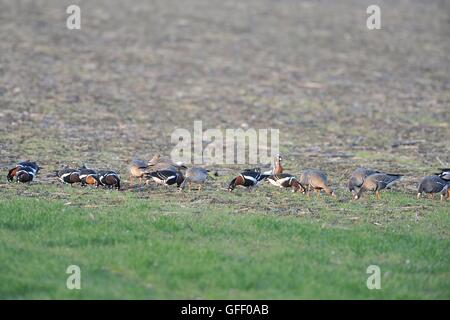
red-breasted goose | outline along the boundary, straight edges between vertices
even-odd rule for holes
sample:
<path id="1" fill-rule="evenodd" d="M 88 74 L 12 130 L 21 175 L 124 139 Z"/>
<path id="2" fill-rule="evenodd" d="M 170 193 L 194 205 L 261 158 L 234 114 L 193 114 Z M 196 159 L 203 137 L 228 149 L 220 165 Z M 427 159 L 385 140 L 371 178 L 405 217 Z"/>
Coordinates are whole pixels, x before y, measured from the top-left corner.
<path id="1" fill-rule="evenodd" d="M 61 170 L 57 171 L 56 174 L 60 181 L 67 184 L 70 184 L 71 186 L 75 183 L 81 183 L 80 174 L 79 170 L 78 169 L 74 169 L 67 167 L 66 167 Z"/>
<path id="2" fill-rule="evenodd" d="M 254 171 L 244 171 L 230 182 L 228 187 L 228 191 L 233 191 L 236 187 L 237 186 L 241 186 L 246 188 L 250 190 L 252 187 L 256 187 L 257 186 L 268 177 L 269 177 L 269 175 L 262 173 Z"/>
<path id="3" fill-rule="evenodd" d="M 272 175 L 267 178 L 268 182 L 275 186 L 277 186 L 281 188 L 292 188 L 294 193 L 300 190 L 303 192 L 307 191 L 306 190 L 293 175 L 285 173 L 281 173 L 283 174 L 278 174 Z"/>
<path id="4" fill-rule="evenodd" d="M 153 179 L 156 183 L 168 186 L 172 185 L 176 183 L 179 188 L 182 182 L 183 182 L 184 178 L 182 173 L 178 171 L 166 170 L 160 170 L 162 171 L 157 171 L 148 173 L 147 176 Z"/>
<path id="5" fill-rule="evenodd" d="M 98 172 L 98 175 L 97 186 L 104 186 L 111 189 L 113 188 L 117 188 L 117 190 L 120 190 L 121 184 L 121 180 L 119 175 L 117 172 L 109 170 L 103 170 Z"/>

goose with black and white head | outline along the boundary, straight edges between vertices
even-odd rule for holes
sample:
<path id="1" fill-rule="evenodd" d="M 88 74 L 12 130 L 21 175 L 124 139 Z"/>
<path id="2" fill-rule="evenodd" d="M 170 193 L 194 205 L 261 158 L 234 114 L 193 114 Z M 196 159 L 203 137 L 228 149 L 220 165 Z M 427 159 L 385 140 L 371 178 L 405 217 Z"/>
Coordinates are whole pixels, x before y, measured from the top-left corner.
<path id="1" fill-rule="evenodd" d="M 292 192 L 296 192 L 300 190 L 303 192 L 307 191 L 306 190 L 299 182 L 296 177 L 290 174 L 284 173 L 280 173 L 282 174 L 277 174 L 269 176 L 267 179 L 269 183 L 275 186 L 282 188 L 292 188 Z"/>
<path id="2" fill-rule="evenodd" d="M 116 171 L 108 170 L 103 170 L 98 172 L 98 175 L 97 186 L 104 186 L 111 189 L 113 188 L 117 188 L 117 190 L 120 190 L 121 186 L 121 180 L 119 175 Z"/>
<path id="3" fill-rule="evenodd" d="M 7 177 L 7 181 L 12 182 L 15 178 L 16 182 L 31 182 L 35 177 L 39 171 L 40 169 L 36 162 L 32 162 L 28 160 L 28 161 L 19 162 L 17 165 L 8 171 Z M 20 176 L 20 180 L 18 176 L 20 172 L 21 178 Z"/>
<path id="4" fill-rule="evenodd" d="M 269 176 L 270 175 L 255 171 L 244 171 L 236 177 L 229 183 L 228 187 L 228 191 L 232 191 L 238 186 L 244 187 L 248 189 L 249 191 L 252 188 L 257 186 L 263 181 L 269 177 Z"/>
<path id="5" fill-rule="evenodd" d="M 177 184 L 177 187 L 180 187 L 184 179 L 184 177 L 182 173 L 178 171 L 170 170 L 159 170 L 161 171 L 156 171 L 148 173 L 147 176 L 157 183 L 163 185 L 168 186 L 172 185 Z"/>
<path id="6" fill-rule="evenodd" d="M 62 182 L 66 184 L 70 184 L 71 186 L 75 183 L 81 183 L 80 174 L 79 170 L 67 167 L 66 167 L 61 170 L 57 171 L 56 174 L 59 180 Z"/>

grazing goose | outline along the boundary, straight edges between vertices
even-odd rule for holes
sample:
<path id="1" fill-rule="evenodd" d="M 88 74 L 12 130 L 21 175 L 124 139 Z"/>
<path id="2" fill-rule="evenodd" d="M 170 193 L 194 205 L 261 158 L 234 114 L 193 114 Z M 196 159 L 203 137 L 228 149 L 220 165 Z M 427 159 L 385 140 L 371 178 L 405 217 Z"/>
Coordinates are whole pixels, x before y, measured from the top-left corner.
<path id="1" fill-rule="evenodd" d="M 10 183 L 11 182 L 15 179 L 20 182 L 31 182 L 39 171 L 40 167 L 35 163 L 37 162 L 24 161 L 26 162 L 19 162 L 14 168 L 10 169 L 7 175 L 7 179 Z M 18 173 L 21 172 L 21 180 L 17 179 L 18 177 Z M 23 181 L 26 180 L 28 181 Z"/>
<path id="2" fill-rule="evenodd" d="M 246 187 L 249 190 L 253 187 L 257 186 L 264 180 L 269 177 L 269 175 L 262 173 L 254 171 L 244 171 L 230 182 L 228 187 L 228 191 L 232 191 L 238 186 Z"/>
<path id="3" fill-rule="evenodd" d="M 185 187 L 187 183 L 188 185 L 189 191 L 191 191 L 191 185 L 192 183 L 199 184 L 199 189 L 201 190 L 204 183 L 208 177 L 209 170 L 204 169 L 204 168 L 197 167 L 193 167 L 186 170 L 185 176 L 184 180 L 180 186 L 180 190 L 183 190 Z"/>
<path id="4" fill-rule="evenodd" d="M 179 188 L 182 183 L 184 179 L 184 178 L 182 173 L 178 171 L 168 170 L 163 170 L 159 171 L 156 171 L 148 173 L 147 176 L 153 179 L 156 183 L 168 186 L 172 185 L 176 183 Z"/>
<path id="5" fill-rule="evenodd" d="M 301 189 L 303 193 L 304 191 L 305 193 L 305 189 L 294 176 L 286 173 L 281 173 L 283 174 L 278 174 L 272 175 L 267 178 L 268 182 L 272 184 L 281 188 L 290 188 L 294 189 L 291 191 L 296 192 Z"/>
<path id="6" fill-rule="evenodd" d="M 335 196 L 334 191 L 328 185 L 328 178 L 325 172 L 318 170 L 314 169 L 305 170 L 301 175 L 299 183 L 303 186 L 307 188 L 308 196 L 311 189 L 316 191 L 319 198 L 321 190 L 323 190 L 330 195 Z"/>
<path id="7" fill-rule="evenodd" d="M 157 163 L 148 167 L 148 173 L 152 172 L 161 171 L 166 171 L 164 170 L 173 171 L 180 171 L 180 166 L 175 165 L 163 162 L 161 163 Z"/>
<path id="8" fill-rule="evenodd" d="M 425 193 L 431 194 L 431 195 L 434 199 L 434 194 L 443 192 L 445 187 L 446 189 L 450 181 L 447 181 L 443 179 L 439 176 L 434 175 L 432 176 L 427 176 L 422 179 L 420 183 L 418 188 L 417 199 L 421 199 L 419 198 Z M 441 195 L 441 201 L 442 199 L 442 193 Z"/>
<path id="9" fill-rule="evenodd" d="M 31 183 L 36 175 L 34 171 L 25 169 L 20 169 L 22 170 L 17 171 L 16 177 L 16 181 L 18 182 L 25 183 Z"/>
<path id="10" fill-rule="evenodd" d="M 148 163 L 142 160 L 136 159 L 137 160 L 133 160 L 133 161 L 129 168 L 130 174 L 130 184 L 132 187 L 133 183 L 133 178 L 138 178 L 139 180 L 139 184 L 143 183 L 142 182 L 142 179 L 148 171 L 149 169 Z"/>
<path id="11" fill-rule="evenodd" d="M 155 154 L 152 158 L 148 163 L 148 165 L 152 171 L 165 170 L 172 170 L 172 168 L 175 168 L 175 170 L 186 169 L 188 168 L 183 164 L 181 163 L 176 163 L 171 160 L 171 159 L 164 157 L 163 157 L 159 154 Z"/>
<path id="12" fill-rule="evenodd" d="M 120 190 L 120 177 L 117 172 L 109 170 L 105 170 L 103 171 L 99 171 L 98 174 L 97 186 L 101 186 L 99 185 L 105 186 L 111 189 L 113 188 L 117 188 L 117 190 Z"/>
<path id="13" fill-rule="evenodd" d="M 79 177 L 81 181 L 81 184 L 84 188 L 84 186 L 89 185 L 94 186 L 92 185 L 97 185 L 98 181 L 98 175 L 96 171 L 92 169 L 87 168 L 84 164 L 79 170 Z"/>
<path id="14" fill-rule="evenodd" d="M 357 168 L 356 170 L 352 172 L 348 185 L 349 191 L 351 191 L 354 196 L 356 193 L 356 188 L 360 188 L 363 185 L 364 181 L 369 175 L 377 173 L 382 173 L 380 172 L 375 170 L 364 168 Z"/>
<path id="15" fill-rule="evenodd" d="M 401 179 L 403 175 L 395 174 L 376 173 L 371 175 L 366 178 L 358 193 L 353 198 L 358 199 L 361 197 L 362 193 L 367 191 L 371 191 L 375 192 L 377 199 L 381 199 L 380 190 L 387 188 L 388 189 L 400 179 Z"/>
<path id="16" fill-rule="evenodd" d="M 71 186 L 75 183 L 81 183 L 80 175 L 79 170 L 66 167 L 65 168 L 61 170 L 56 172 L 56 174 L 60 181 L 64 183 L 70 184 Z"/>
<path id="17" fill-rule="evenodd" d="M 28 168 L 27 170 L 34 172 L 35 175 L 39 172 L 40 168 L 37 164 L 36 162 L 26 161 L 19 163 L 19 166 L 27 167 Z"/>

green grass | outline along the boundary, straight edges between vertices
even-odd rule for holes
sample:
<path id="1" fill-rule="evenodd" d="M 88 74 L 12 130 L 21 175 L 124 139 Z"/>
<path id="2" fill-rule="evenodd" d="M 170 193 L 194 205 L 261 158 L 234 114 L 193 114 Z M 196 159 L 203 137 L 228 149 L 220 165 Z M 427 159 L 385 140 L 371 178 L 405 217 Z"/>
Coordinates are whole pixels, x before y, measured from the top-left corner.
<path id="1" fill-rule="evenodd" d="M 381 203 L 367 198 L 355 203 L 342 198 L 308 199 L 301 195 L 286 193 L 264 186 L 250 194 L 241 191 L 231 194 L 212 191 L 204 199 L 194 192 L 188 195 L 171 192 L 109 192 L 102 190 L 84 190 L 51 186 L 33 185 L 24 189 L 20 186 L 9 186 L 7 191 L 0 189 L 0 298 L 65 299 L 146 298 L 269 299 L 332 298 L 381 299 L 446 299 L 450 298 L 449 205 L 426 199 L 419 202 L 413 196 L 398 192 L 385 193 Z M 74 264 L 81 267 L 81 290 L 67 290 L 65 268 Z M 368 290 L 366 269 L 371 264 L 379 265 L 382 273 L 382 290 Z M 290 210 L 278 211 L 274 209 L 287 202 Z M 214 202 L 202 201 L 208 198 Z"/>

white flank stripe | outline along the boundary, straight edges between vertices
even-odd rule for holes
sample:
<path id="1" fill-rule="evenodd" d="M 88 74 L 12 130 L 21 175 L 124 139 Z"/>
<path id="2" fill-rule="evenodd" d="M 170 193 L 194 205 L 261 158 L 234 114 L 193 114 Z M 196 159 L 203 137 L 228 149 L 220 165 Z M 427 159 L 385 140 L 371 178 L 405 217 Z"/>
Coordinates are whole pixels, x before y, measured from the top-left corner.
<path id="1" fill-rule="evenodd" d="M 254 177 L 250 176 L 245 176 L 244 174 L 243 178 L 244 176 L 244 179 L 253 181 L 255 184 L 258 182 Z"/>

